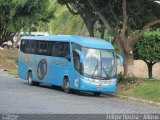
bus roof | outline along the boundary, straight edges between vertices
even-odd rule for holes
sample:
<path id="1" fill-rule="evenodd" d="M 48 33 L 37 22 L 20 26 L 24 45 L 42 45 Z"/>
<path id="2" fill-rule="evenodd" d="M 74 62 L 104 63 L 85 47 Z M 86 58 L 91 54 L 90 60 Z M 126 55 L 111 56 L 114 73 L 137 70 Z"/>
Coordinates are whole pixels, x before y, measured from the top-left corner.
<path id="1" fill-rule="evenodd" d="M 48 36 L 36 36 L 38 37 L 32 36 L 24 36 L 20 39 L 24 39 L 28 40 L 26 39 L 35 40 L 50 41 L 56 41 L 71 42 L 76 43 L 82 46 L 87 47 L 104 49 L 114 49 L 113 45 L 110 43 L 102 39 L 95 38 L 91 37 L 78 36 L 72 35 L 50 35 Z"/>

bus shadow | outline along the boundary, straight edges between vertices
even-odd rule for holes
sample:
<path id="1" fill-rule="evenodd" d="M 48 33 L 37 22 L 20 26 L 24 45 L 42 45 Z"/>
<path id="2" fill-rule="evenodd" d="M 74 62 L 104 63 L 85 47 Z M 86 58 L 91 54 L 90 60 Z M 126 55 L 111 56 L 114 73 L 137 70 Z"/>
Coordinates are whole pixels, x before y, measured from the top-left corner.
<path id="1" fill-rule="evenodd" d="M 115 96 L 113 94 L 109 93 L 103 93 L 99 96 L 95 96 L 92 92 L 81 91 L 77 90 L 72 90 L 72 93 L 71 91 L 70 95 L 74 95 L 86 97 L 90 97 L 105 98 L 115 98 Z M 64 92 L 64 89 L 63 91 L 62 87 L 57 86 L 53 85 L 44 84 L 40 84 L 37 86 L 33 86 L 35 87 L 39 87 L 47 89 L 52 89 L 60 92 Z M 23 83 L 27 85 L 29 84 L 27 83 Z"/>
<path id="2" fill-rule="evenodd" d="M 90 97 L 103 98 L 115 98 L 115 96 L 113 94 L 109 93 L 103 93 L 99 96 L 95 96 L 93 93 L 93 92 L 80 91 L 76 91 L 71 93 L 78 96 Z"/>

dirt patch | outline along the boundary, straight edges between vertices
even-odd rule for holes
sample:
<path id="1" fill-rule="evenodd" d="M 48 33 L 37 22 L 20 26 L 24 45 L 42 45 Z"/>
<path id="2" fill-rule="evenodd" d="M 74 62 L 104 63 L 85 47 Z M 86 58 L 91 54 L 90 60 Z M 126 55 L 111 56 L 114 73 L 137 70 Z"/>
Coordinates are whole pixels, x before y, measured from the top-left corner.
<path id="1" fill-rule="evenodd" d="M 18 54 L 18 50 L 16 49 L 9 49 L 5 50 L 7 49 L 4 49 L 0 50 L 0 69 L 5 69 L 10 70 L 17 69 Z"/>

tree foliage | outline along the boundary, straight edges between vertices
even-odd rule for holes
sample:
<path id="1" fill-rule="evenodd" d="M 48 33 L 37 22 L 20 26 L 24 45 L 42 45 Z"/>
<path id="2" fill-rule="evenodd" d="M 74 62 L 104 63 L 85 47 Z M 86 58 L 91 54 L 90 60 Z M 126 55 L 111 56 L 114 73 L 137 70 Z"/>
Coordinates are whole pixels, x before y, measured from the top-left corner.
<path id="1" fill-rule="evenodd" d="M 94 12 L 93 8 L 92 7 L 87 0 L 86 1 L 82 0 L 57 0 L 60 4 L 65 5 L 66 5 L 66 6 L 70 12 L 71 13 L 74 15 L 80 15 L 84 22 L 88 31 L 90 36 L 94 37 L 95 36 L 95 32 L 94 34 L 95 31 L 94 26 L 97 20 L 98 22 L 99 20 L 99 23 L 103 26 L 102 21 L 101 23 L 100 20 Z M 103 30 L 102 34 L 103 32 L 104 34 L 104 29 Z M 105 28 L 104 27 L 100 27 L 103 28 Z M 103 36 L 104 38 L 104 35 Z"/>
<path id="2" fill-rule="evenodd" d="M 98 17 L 97 19 L 101 20 L 103 24 L 110 33 L 114 36 L 116 44 L 117 44 L 119 53 L 123 55 L 124 61 L 124 71 L 125 77 L 130 76 L 132 76 L 133 53 L 133 48 L 136 43 L 141 37 L 149 28 L 154 27 L 160 23 L 160 4 L 156 3 L 155 0 L 84 0 L 74 0 L 68 1 L 70 0 L 65 0 L 65 4 L 74 4 L 71 6 L 77 6 L 73 8 L 81 8 L 82 5 L 84 9 L 89 9 L 92 14 L 96 14 L 92 16 L 94 16 Z M 79 10 L 83 10 L 77 13 L 81 14 L 81 12 L 86 14 L 87 12 L 82 9 Z M 136 30 L 140 30 L 134 35 L 131 33 Z M 86 20 L 90 21 L 90 18 Z"/>
<path id="3" fill-rule="evenodd" d="M 82 35 L 83 33 L 84 37 L 86 35 L 88 35 L 87 30 L 81 17 L 79 16 L 81 15 L 77 15 L 75 16 L 69 12 L 66 6 L 63 6 L 58 3 L 57 0 L 52 0 L 51 4 L 52 8 L 54 11 L 54 19 L 49 23 L 50 29 L 50 33 L 57 34 L 65 34 Z"/>
<path id="4" fill-rule="evenodd" d="M 145 33 L 144 33 L 143 37 L 136 43 L 134 50 L 134 58 L 137 59 L 142 60 L 147 64 L 148 68 L 148 72 L 149 78 L 152 78 L 152 68 L 155 63 L 160 62 L 160 31 L 149 31 Z"/>
<path id="5" fill-rule="evenodd" d="M 0 45 L 5 41 L 11 40 L 15 33 L 21 29 L 24 28 L 24 29 L 29 28 L 30 28 L 32 24 L 37 24 L 38 21 L 48 22 L 46 21 L 53 17 L 53 11 L 50 9 L 48 9 L 49 4 L 49 0 L 1 0 L 0 3 L 0 22 L 1 20 L 0 27 Z"/>

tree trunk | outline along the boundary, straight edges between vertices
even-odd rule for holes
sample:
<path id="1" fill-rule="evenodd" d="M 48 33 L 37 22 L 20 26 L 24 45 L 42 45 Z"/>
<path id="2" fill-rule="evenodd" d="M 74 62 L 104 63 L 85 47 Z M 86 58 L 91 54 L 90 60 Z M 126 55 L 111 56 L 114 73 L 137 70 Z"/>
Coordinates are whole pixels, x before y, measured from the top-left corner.
<path id="1" fill-rule="evenodd" d="M 149 79 L 152 79 L 153 77 L 152 72 L 153 66 L 155 63 L 145 61 L 147 65 L 148 69 L 148 73 Z"/>
<path id="2" fill-rule="evenodd" d="M 87 23 L 85 22 L 86 27 L 89 33 L 90 37 L 94 37 L 94 28 L 93 24 L 89 23 Z"/>
<path id="3" fill-rule="evenodd" d="M 82 15 L 81 16 L 84 22 L 89 33 L 90 37 L 94 37 L 94 23 L 93 22 L 88 20 L 87 18 Z"/>
<path id="4" fill-rule="evenodd" d="M 115 42 L 116 42 L 118 47 L 118 51 L 122 56 L 124 60 L 124 65 L 123 63 L 124 71 L 124 78 L 131 77 L 133 77 L 133 59 L 134 61 L 133 54 L 133 47 L 134 46 L 130 45 L 130 43 L 126 41 L 125 44 L 120 37 L 115 34 Z"/>
<path id="5" fill-rule="evenodd" d="M 104 39 L 105 31 L 105 27 L 103 25 L 101 29 L 101 34 L 100 38 L 103 39 Z"/>
<path id="6" fill-rule="evenodd" d="M 124 76 L 125 78 L 129 77 L 133 77 L 133 55 L 125 55 L 124 58 Z"/>
<path id="7" fill-rule="evenodd" d="M 152 77 L 152 65 L 147 65 L 148 67 L 148 73 L 150 80 Z"/>
<path id="8" fill-rule="evenodd" d="M 94 37 L 94 27 L 93 26 L 89 26 L 91 27 L 86 29 L 90 32 L 89 33 L 90 37 Z"/>

